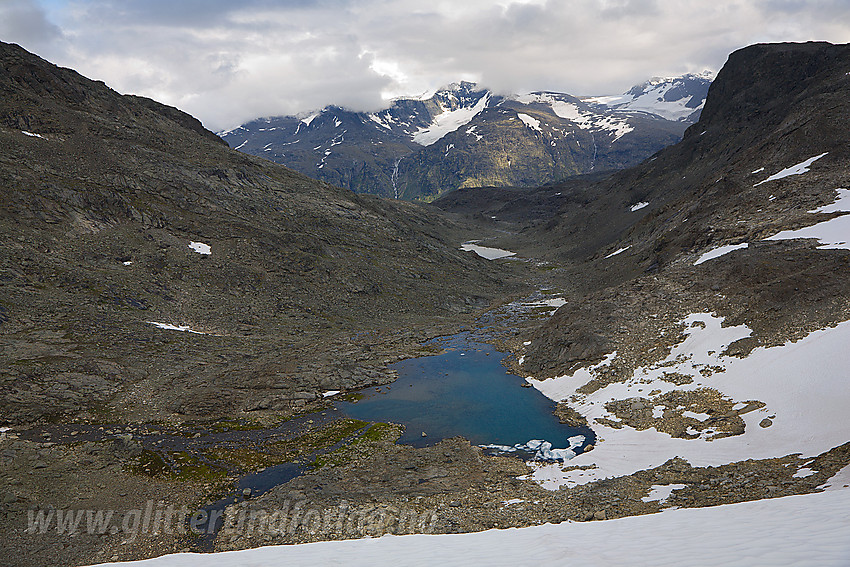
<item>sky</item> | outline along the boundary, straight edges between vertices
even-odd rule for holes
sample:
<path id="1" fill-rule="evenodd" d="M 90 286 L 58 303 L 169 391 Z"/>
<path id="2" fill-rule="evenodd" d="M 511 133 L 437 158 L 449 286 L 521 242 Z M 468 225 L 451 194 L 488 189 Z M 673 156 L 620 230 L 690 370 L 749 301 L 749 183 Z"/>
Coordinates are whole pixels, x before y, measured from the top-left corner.
<path id="1" fill-rule="evenodd" d="M 121 93 L 145 95 L 193 114 L 214 131 L 231 128 L 257 117 L 305 113 L 332 104 L 364 112 L 386 108 L 391 97 L 421 95 L 453 81 L 471 80 L 502 94 L 549 90 L 579 95 L 616 95 L 652 77 L 720 69 L 730 52 L 757 42 L 825 40 L 836 43 L 850 43 L 850 0 L 385 0 L 8 0 L 0 0 L 0 40 L 19 44 L 50 61 L 106 83 Z"/>

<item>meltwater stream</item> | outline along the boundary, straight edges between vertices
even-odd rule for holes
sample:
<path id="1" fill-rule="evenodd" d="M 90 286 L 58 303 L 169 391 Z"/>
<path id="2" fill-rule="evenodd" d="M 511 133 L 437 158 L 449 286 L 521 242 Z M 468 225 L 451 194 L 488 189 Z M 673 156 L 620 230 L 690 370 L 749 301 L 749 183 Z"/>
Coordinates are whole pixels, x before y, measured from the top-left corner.
<path id="1" fill-rule="evenodd" d="M 489 453 L 513 453 L 523 457 L 550 460 L 564 460 L 580 452 L 586 446 L 595 442 L 595 436 L 590 428 L 573 428 L 560 423 L 553 413 L 556 404 L 535 389 L 522 387 L 523 379 L 508 372 L 499 362 L 505 355 L 490 345 L 476 341 L 468 332 L 435 341 L 445 351 L 441 354 L 402 361 L 391 366 L 399 372 L 398 380 L 389 385 L 364 391 L 364 398 L 356 402 L 338 402 L 336 407 L 349 416 L 368 421 L 391 422 L 403 424 L 406 430 L 398 442 L 422 447 L 433 444 L 445 438 L 462 436 L 473 444 L 487 447 Z"/>

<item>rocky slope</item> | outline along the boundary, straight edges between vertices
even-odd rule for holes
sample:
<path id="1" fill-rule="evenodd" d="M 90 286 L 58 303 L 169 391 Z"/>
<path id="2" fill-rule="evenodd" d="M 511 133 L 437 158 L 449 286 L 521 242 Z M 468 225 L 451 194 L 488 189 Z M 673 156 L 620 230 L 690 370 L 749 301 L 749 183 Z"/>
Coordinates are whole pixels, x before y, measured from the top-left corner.
<path id="1" fill-rule="evenodd" d="M 850 435 L 834 412 L 849 396 L 842 349 L 833 346 L 845 335 L 850 314 L 848 203 L 848 139 L 850 46 L 808 43 L 757 45 L 733 53 L 713 83 L 699 122 L 688 129 L 682 142 L 664 150 L 641 165 L 598 181 L 573 182 L 532 191 L 487 190 L 463 199 L 461 193 L 443 198 L 436 205 L 514 234 L 491 240 L 493 245 L 548 259 L 558 277 L 567 303 L 539 327 L 530 328 L 510 343 L 517 356 L 511 367 L 539 389 L 586 419 L 605 442 L 594 452 L 576 457 L 567 467 L 537 471 L 538 482 L 571 487 L 610 477 L 635 478 L 638 472 L 676 456 L 708 466 L 798 454 L 811 459 L 822 450 L 845 451 Z M 536 218 L 509 213 L 531 202 L 541 213 Z M 481 218 L 465 201 L 485 206 L 494 218 Z M 778 488 L 771 484 L 757 491 L 772 496 Z"/>
<path id="2" fill-rule="evenodd" d="M 415 345 L 418 333 L 487 306 L 504 285 L 503 276 L 475 256 L 457 250 L 453 224 L 420 207 L 365 197 L 313 180 L 265 160 L 233 151 L 189 115 L 146 99 L 120 95 L 69 70 L 57 68 L 11 44 L 0 48 L 0 183 L 3 187 L 0 211 L 0 340 L 2 344 L 2 416 L 7 424 L 85 415 L 125 419 L 140 416 L 150 419 L 179 414 L 214 415 L 255 408 L 286 407 L 325 391 L 390 380 L 381 368 L 389 355 L 368 345 L 382 342 Z M 151 322 L 192 329 L 198 333 L 159 328 Z"/>
<path id="3" fill-rule="evenodd" d="M 630 309 L 659 310 L 658 319 L 677 319 L 696 307 L 730 316 L 730 321 L 763 328 L 749 345 L 774 344 L 838 320 L 844 315 L 848 289 L 841 269 L 848 257 L 843 250 L 821 250 L 802 243 L 764 240 L 782 230 L 809 225 L 830 218 L 808 212 L 836 199 L 836 189 L 847 186 L 847 92 L 848 47 L 816 43 L 755 46 L 733 53 L 711 87 L 700 121 L 688 129 L 682 142 L 664 150 L 647 162 L 594 184 L 554 186 L 537 192 L 535 199 L 550 198 L 560 211 L 504 246 L 520 247 L 523 239 L 545 258 L 575 266 L 582 274 L 571 281 L 583 292 L 593 290 L 577 304 L 563 308 L 541 331 L 548 341 L 534 341 L 540 355 L 529 357 L 532 372 L 561 373 L 584 361 L 598 360 L 626 340 L 627 328 L 615 334 L 607 317 L 628 317 L 646 323 L 644 318 Z M 706 264 L 694 265 L 700 254 L 717 247 L 745 243 L 749 246 Z M 819 156 L 806 173 L 774 179 L 770 176 Z M 616 299 L 622 292 L 642 297 L 631 307 Z M 597 314 L 576 316 L 582 305 Z M 512 209 L 510 197 L 497 207 Z M 806 295 L 804 303 L 790 300 L 795 295 Z"/>
<path id="4" fill-rule="evenodd" d="M 454 84 L 425 99 L 398 99 L 385 111 L 367 114 L 331 107 L 306 117 L 277 117 L 258 120 L 221 134 L 232 147 L 290 166 L 304 174 L 360 192 L 411 200 L 430 200 L 449 190 L 464 187 L 499 186 L 537 186 L 578 174 L 624 168 L 638 163 L 657 151 L 679 140 L 686 126 L 698 117 L 710 79 L 707 75 L 659 80 L 639 86 L 622 96 L 581 99 L 562 93 L 541 92 L 502 97 L 469 83 Z"/>

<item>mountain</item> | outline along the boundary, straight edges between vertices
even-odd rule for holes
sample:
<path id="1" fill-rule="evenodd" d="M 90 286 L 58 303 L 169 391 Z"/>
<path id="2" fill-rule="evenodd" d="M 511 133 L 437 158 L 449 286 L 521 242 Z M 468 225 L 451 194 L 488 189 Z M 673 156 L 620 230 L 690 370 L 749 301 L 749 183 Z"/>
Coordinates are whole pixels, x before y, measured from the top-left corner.
<path id="1" fill-rule="evenodd" d="M 605 108 L 626 112 L 643 112 L 690 124 L 698 120 L 705 101 L 710 84 L 714 77 L 714 72 L 706 71 L 699 74 L 686 74 L 680 77 L 655 78 L 634 87 L 621 96 L 585 97 L 582 100 L 596 107 Z"/>
<path id="2" fill-rule="evenodd" d="M 689 75 L 636 86 L 623 97 L 579 98 L 561 93 L 541 92 L 501 97 L 468 81 L 450 85 L 427 98 L 394 100 L 388 109 L 375 113 L 356 113 L 334 106 L 304 117 L 280 117 L 260 119 L 220 134 L 233 148 L 286 165 L 315 178 L 360 192 L 410 200 L 431 200 L 443 193 L 461 187 L 500 186 L 536 186 L 583 173 L 625 168 L 636 164 L 679 139 L 687 125 L 697 118 L 711 77 L 707 75 Z"/>
<path id="3" fill-rule="evenodd" d="M 837 267 L 847 260 L 845 252 L 804 247 L 790 251 L 788 242 L 765 241 L 766 237 L 823 220 L 810 212 L 836 199 L 836 189 L 845 186 L 848 119 L 846 69 L 850 48 L 821 43 L 757 45 L 733 53 L 712 84 L 699 121 L 688 128 L 682 141 L 639 165 L 597 181 L 580 179 L 539 189 L 459 191 L 435 202 L 440 207 L 489 224 L 489 215 L 512 223 L 514 236 L 504 237 L 499 245 L 577 269 L 570 281 L 583 293 L 607 299 L 565 307 L 540 330 L 549 329 L 548 339 L 533 342 L 539 357 L 527 356 L 530 373 L 558 375 L 624 345 L 619 341 L 636 341 L 627 326 L 615 333 L 606 317 L 640 317 L 626 309 L 648 309 L 648 299 L 620 304 L 612 297 L 658 295 L 651 305 L 663 319 L 683 318 L 687 309 L 727 314 L 729 322 L 745 322 L 755 329 L 753 344 L 774 344 L 839 319 L 847 288 Z M 711 262 L 719 271 L 692 265 L 700 255 L 714 248 L 748 243 L 748 247 Z M 593 305 L 594 314 L 580 333 L 583 319 L 570 311 L 582 305 Z M 796 293 L 803 294 L 821 308 L 785 300 Z M 786 262 L 790 256 L 798 259 L 794 270 Z M 675 305 L 660 298 L 676 297 Z M 722 297 L 711 289 L 723 289 Z M 639 284 L 642 294 L 631 289 Z"/>
<path id="4" fill-rule="evenodd" d="M 283 407 L 298 399 L 314 399 L 320 391 L 388 380 L 380 347 L 371 351 L 350 337 L 365 330 L 359 319 L 368 313 L 370 332 L 378 336 L 390 329 L 409 328 L 411 336 L 487 305 L 505 283 L 504 276 L 457 249 L 457 227 L 430 210 L 353 193 L 312 179 L 262 159 L 234 151 L 191 116 L 148 99 L 119 94 L 68 69 L 60 69 L 12 44 L 0 44 L 0 184 L 0 335 L 4 344 L 0 374 L 5 385 L 0 403 L 4 423 L 13 424 L 96 415 L 127 419 L 131 416 L 218 415 L 254 408 Z M 190 329 L 202 334 L 165 330 L 162 325 Z"/>
<path id="5" fill-rule="evenodd" d="M 847 488 L 846 472 L 850 457 L 850 430 L 840 417 L 850 396 L 846 370 L 850 360 L 842 345 L 850 338 L 850 201 L 846 188 L 850 155 L 850 46 L 813 43 L 756 45 L 732 53 L 711 86 L 699 121 L 688 128 L 682 141 L 641 164 L 601 180 L 575 180 L 539 189 L 458 191 L 435 202 L 437 206 L 502 231 L 487 243 L 544 262 L 559 274 L 565 304 L 539 326 L 532 326 L 513 341 L 513 370 L 546 395 L 577 412 L 606 443 L 571 460 L 570 467 L 541 467 L 531 476 L 552 489 L 625 486 L 637 479 L 655 478 L 656 485 L 679 484 L 669 507 L 701 500 L 721 503 L 818 491 L 828 486 Z M 812 464 L 811 484 L 799 486 L 807 462 Z M 677 473 L 661 482 L 659 474 L 671 468 Z M 607 510 L 623 508 L 619 501 Z"/>

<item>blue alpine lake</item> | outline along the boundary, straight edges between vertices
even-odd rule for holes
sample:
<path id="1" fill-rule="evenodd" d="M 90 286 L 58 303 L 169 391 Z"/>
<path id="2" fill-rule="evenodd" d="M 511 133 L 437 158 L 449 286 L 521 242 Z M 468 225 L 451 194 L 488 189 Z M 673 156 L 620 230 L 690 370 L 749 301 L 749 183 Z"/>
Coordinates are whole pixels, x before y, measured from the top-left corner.
<path id="1" fill-rule="evenodd" d="M 541 440 L 550 443 L 552 449 L 572 448 L 577 453 L 596 440 L 593 431 L 586 427 L 574 428 L 560 423 L 553 413 L 557 404 L 533 388 L 521 387 L 525 380 L 508 372 L 500 361 L 505 355 L 488 344 L 477 341 L 467 332 L 452 337 L 436 339 L 432 342 L 445 350 L 441 354 L 405 360 L 390 366 L 399 373 L 398 380 L 389 385 L 362 391 L 364 398 L 356 402 L 337 402 L 337 407 L 348 416 L 367 421 L 400 423 L 405 426 L 405 432 L 398 442 L 420 447 L 433 444 L 445 438 L 460 436 L 479 446 L 498 445 L 491 452 L 505 452 L 509 446 L 512 452 L 527 458 L 558 459 L 557 455 L 544 451 L 548 447 L 528 441 Z"/>

